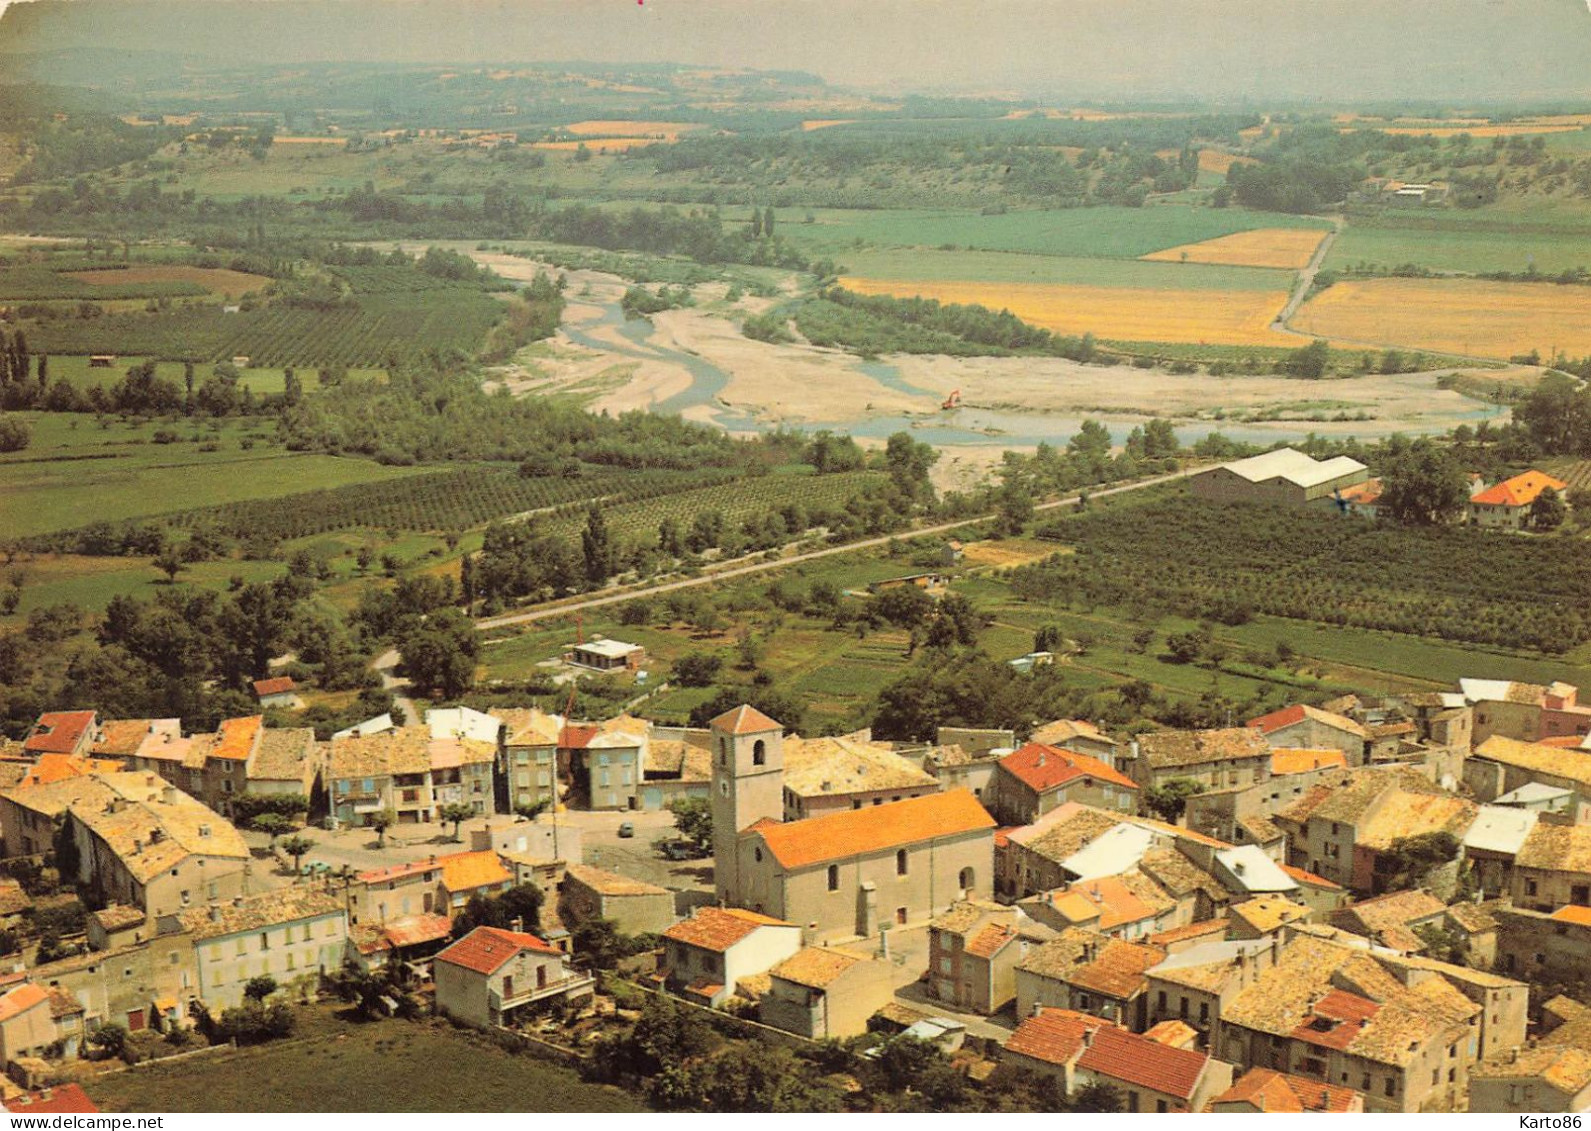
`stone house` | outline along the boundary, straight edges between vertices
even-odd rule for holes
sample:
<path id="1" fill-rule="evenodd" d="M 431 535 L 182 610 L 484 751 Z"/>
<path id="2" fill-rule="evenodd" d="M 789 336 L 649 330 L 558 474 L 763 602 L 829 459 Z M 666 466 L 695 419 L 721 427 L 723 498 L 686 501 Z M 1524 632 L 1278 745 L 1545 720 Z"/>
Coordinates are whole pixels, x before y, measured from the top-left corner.
<path id="1" fill-rule="evenodd" d="M 996 1013 L 1015 997 L 1015 968 L 1026 948 L 1019 936 L 1020 914 L 1016 908 L 971 898 L 959 902 L 929 923 L 928 992 L 954 1010 L 985 1015 Z"/>
<path id="2" fill-rule="evenodd" d="M 1030 948 L 1015 970 L 1015 983 L 1017 1018 L 1031 1017 L 1039 1008 L 1062 1008 L 1097 1016 L 1139 1033 L 1146 1028 L 1148 981 L 1145 973 L 1167 957 L 1164 950 L 1156 946 L 1125 941 L 1080 928 L 1068 928 L 1051 940 Z"/>
<path id="3" fill-rule="evenodd" d="M 1549 911 L 1566 905 L 1591 908 L 1591 826 L 1581 825 L 1570 826 L 1538 821 L 1526 836 L 1515 858 L 1508 891 L 1516 908 Z"/>
<path id="4" fill-rule="evenodd" d="M 1354 903 L 1332 914 L 1328 920 L 1330 925 L 1363 937 L 1378 945 L 1407 954 L 1420 953 L 1426 949 L 1426 945 L 1416 932 L 1421 927 L 1441 927 L 1446 917 L 1446 904 L 1424 890 L 1406 890 L 1391 893 Z"/>
<path id="5" fill-rule="evenodd" d="M 993 810 L 1005 825 L 1028 825 L 1067 802 L 1077 802 L 1110 811 L 1137 812 L 1139 787 L 1133 780 L 1097 758 L 1033 742 L 999 760 L 993 781 Z"/>
<path id="6" fill-rule="evenodd" d="M 559 737 L 565 722 L 562 717 L 531 708 L 499 708 L 488 712 L 501 723 L 498 765 L 498 802 L 503 811 L 512 813 L 522 807 L 554 803 L 560 797 L 558 755 Z"/>
<path id="7" fill-rule="evenodd" d="M 792 821 L 924 796 L 942 789 L 940 780 L 886 746 L 869 741 L 862 734 L 827 738 L 787 738 L 783 744 L 783 820 Z"/>
<path id="8" fill-rule="evenodd" d="M 665 888 L 586 865 L 569 864 L 561 885 L 561 914 L 566 922 L 582 922 L 598 919 L 610 920 L 621 933 L 629 935 L 662 933 L 676 921 L 674 894 Z"/>
<path id="9" fill-rule="evenodd" d="M 802 948 L 802 930 L 798 925 L 739 908 L 699 907 L 691 917 L 674 924 L 663 933 L 665 954 L 658 978 L 673 991 L 698 1004 L 716 1007 L 733 994 L 742 980 L 766 973 L 772 966 L 796 954 Z"/>
<path id="10" fill-rule="evenodd" d="M 1500 680 L 1461 679 L 1458 684 L 1464 700 L 1474 708 L 1473 742 L 1479 747 L 1495 735 L 1531 744 L 1553 737 L 1584 736 L 1591 732 L 1591 706 L 1578 704 L 1578 688 L 1563 682 L 1542 685 Z"/>
<path id="11" fill-rule="evenodd" d="M 437 953 L 432 963 L 437 1009 L 449 1017 L 482 1027 L 512 1025 L 523 1012 L 539 1010 L 554 1002 L 568 1004 L 592 997 L 596 979 L 572 969 L 569 956 L 533 934 L 490 927 L 477 927 L 463 938 Z"/>
<path id="12" fill-rule="evenodd" d="M 88 754 L 96 735 L 98 715 L 93 711 L 71 711 L 67 712 L 48 712 L 40 715 L 22 743 L 22 756 L 31 761 L 45 754 L 61 754 L 79 756 Z"/>
<path id="13" fill-rule="evenodd" d="M 242 1004 L 249 980 L 266 975 L 290 990 L 318 985 L 320 978 L 341 968 L 347 948 L 348 918 L 342 899 L 326 890 L 297 885 L 193 908 L 162 918 L 158 926 L 170 945 L 179 946 L 185 941 L 192 949 L 192 966 L 199 974 L 194 992 L 212 1013 Z"/>
<path id="14" fill-rule="evenodd" d="M 1242 1113 L 1298 1114 L 1307 1113 L 1355 1113 L 1364 1111 L 1363 1097 L 1352 1089 L 1338 1085 L 1324 1084 L 1305 1077 L 1289 1075 L 1262 1068 L 1255 1068 L 1247 1071 L 1225 1092 L 1213 1098 L 1205 1110 L 1213 1114 Z"/>
<path id="15" fill-rule="evenodd" d="M 762 1023 L 814 1040 L 842 1039 L 866 1032 L 870 1016 L 893 999 L 893 964 L 839 948 L 806 947 L 768 969 L 769 988 L 759 998 L 759 1016 Z"/>
<path id="16" fill-rule="evenodd" d="M 1069 1096 L 1092 1084 L 1106 1084 L 1121 1091 L 1126 1112 L 1196 1112 L 1232 1084 L 1232 1067 L 1194 1050 L 1172 1047 L 1133 1033 L 1095 1017 L 1065 1009 L 1045 1009 L 1023 1020 L 1002 1051 L 1001 1060 L 1023 1071 L 1055 1079 Z"/>
<path id="17" fill-rule="evenodd" d="M 1481 802 L 1498 801 L 1529 786 L 1544 786 L 1571 791 L 1575 799 L 1574 805 L 1553 807 L 1579 809 L 1591 803 L 1591 758 L 1581 751 L 1493 734 L 1480 743 L 1464 764 L 1464 783 Z"/>
<path id="18" fill-rule="evenodd" d="M 1264 735 L 1252 728 L 1239 727 L 1211 730 L 1180 730 L 1148 733 L 1138 737 L 1132 775 L 1142 788 L 1159 788 L 1172 781 L 1192 781 L 1209 790 L 1240 788 L 1268 782 L 1270 775 L 1271 747 Z"/>
<path id="19" fill-rule="evenodd" d="M 1349 767 L 1364 766 L 1370 759 L 1371 735 L 1365 726 L 1349 717 L 1304 704 L 1295 704 L 1250 720 L 1247 725 L 1261 733 L 1272 747 L 1298 749 L 1333 749 L 1342 751 Z"/>

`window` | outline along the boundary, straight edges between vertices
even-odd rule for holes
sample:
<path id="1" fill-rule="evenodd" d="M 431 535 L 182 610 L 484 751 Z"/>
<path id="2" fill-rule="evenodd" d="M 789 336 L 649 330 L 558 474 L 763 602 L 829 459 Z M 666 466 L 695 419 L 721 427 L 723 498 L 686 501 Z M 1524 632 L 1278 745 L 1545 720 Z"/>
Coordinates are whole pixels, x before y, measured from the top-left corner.
<path id="1" fill-rule="evenodd" d="M 1389 1076 L 1384 1083 L 1384 1092 L 1387 1097 L 1395 1097 L 1397 1086 L 1395 1077 Z"/>
<path id="2" fill-rule="evenodd" d="M 261 932 L 259 936 L 260 948 L 263 951 L 270 949 L 270 945 L 268 932 Z"/>
<path id="3" fill-rule="evenodd" d="M 757 863 L 763 863 L 763 853 L 760 847 L 756 847 L 754 850 L 754 858 Z"/>
<path id="4" fill-rule="evenodd" d="M 838 865 L 831 864 L 828 868 L 827 880 L 828 891 L 834 892 L 839 890 L 840 874 Z"/>
<path id="5" fill-rule="evenodd" d="M 752 760 L 754 766 L 762 766 L 766 764 L 766 744 L 764 740 L 759 739 L 754 742 Z"/>
<path id="6" fill-rule="evenodd" d="M 975 873 L 973 868 L 968 867 L 961 870 L 958 879 L 958 886 L 964 891 L 971 891 L 975 885 Z"/>
<path id="7" fill-rule="evenodd" d="M 1162 1012 L 1166 1010 L 1167 1006 L 1167 993 L 1164 991 L 1159 991 L 1157 997 L 1157 1009 Z"/>
<path id="8" fill-rule="evenodd" d="M 896 867 L 897 875 L 908 875 L 908 852 L 904 849 L 899 849 L 896 854 Z"/>
<path id="9" fill-rule="evenodd" d="M 1534 896 L 1538 894 L 1538 887 L 1536 879 L 1526 879 L 1526 891 L 1527 895 Z"/>
<path id="10" fill-rule="evenodd" d="M 1201 1002 L 1199 1008 L 1199 1020 L 1201 1024 L 1207 1024 L 1209 1021 L 1209 1006 L 1208 1002 Z"/>
<path id="11" fill-rule="evenodd" d="M 1164 1100 L 1156 1100 L 1156 1113 L 1166 1113 L 1168 1110 L 1167 1102 Z"/>

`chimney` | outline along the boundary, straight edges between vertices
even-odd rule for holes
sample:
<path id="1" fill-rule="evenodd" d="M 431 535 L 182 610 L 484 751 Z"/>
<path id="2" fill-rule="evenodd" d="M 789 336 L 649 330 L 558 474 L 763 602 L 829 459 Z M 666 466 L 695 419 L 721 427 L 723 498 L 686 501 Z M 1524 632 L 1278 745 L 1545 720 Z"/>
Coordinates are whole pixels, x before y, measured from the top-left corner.
<path id="1" fill-rule="evenodd" d="M 432 866 L 436 865 L 438 860 L 437 855 L 433 853 L 430 855 L 428 863 Z"/>
<path id="2" fill-rule="evenodd" d="M 1046 756 L 1041 752 L 1036 759 L 1036 767 L 1042 768 L 1046 763 Z"/>
<path id="3" fill-rule="evenodd" d="M 1281 946 L 1281 938 L 1279 933 L 1272 936 L 1271 943 L 1271 957 L 1273 966 L 1279 963 Z"/>
<path id="4" fill-rule="evenodd" d="M 210 921 L 215 922 L 219 921 L 221 917 L 221 908 L 216 904 L 211 904 L 208 909 L 208 913 Z"/>
<path id="5" fill-rule="evenodd" d="M 143 841 L 139 838 L 134 838 L 133 843 L 133 855 L 140 855 L 143 849 Z"/>
<path id="6" fill-rule="evenodd" d="M 523 933 L 524 929 L 524 921 L 522 917 L 516 917 L 511 921 L 510 930 L 515 933 Z"/>
<path id="7" fill-rule="evenodd" d="M 146 776 L 146 786 L 151 789 L 155 787 L 157 779 L 156 775 L 152 773 L 148 773 Z"/>
<path id="8" fill-rule="evenodd" d="M 177 791 L 174 786 L 168 784 L 161 790 L 161 802 L 168 805 L 175 805 Z"/>
<path id="9" fill-rule="evenodd" d="M 1085 1026 L 1082 1036 L 1082 1047 L 1086 1049 L 1091 1047 L 1093 1043 L 1095 1032 L 1095 1027 L 1091 1026 Z"/>
<path id="10" fill-rule="evenodd" d="M 240 895 L 233 897 L 232 903 L 235 908 L 241 908 L 244 903 L 244 897 Z"/>

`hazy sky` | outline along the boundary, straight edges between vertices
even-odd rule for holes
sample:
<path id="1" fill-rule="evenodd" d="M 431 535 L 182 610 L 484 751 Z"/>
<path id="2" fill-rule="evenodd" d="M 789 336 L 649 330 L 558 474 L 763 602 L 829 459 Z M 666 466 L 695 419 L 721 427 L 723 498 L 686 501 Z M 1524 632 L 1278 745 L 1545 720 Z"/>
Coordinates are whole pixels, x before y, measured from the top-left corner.
<path id="1" fill-rule="evenodd" d="M 29 50 L 88 43 L 256 60 L 375 59 L 414 61 L 541 61 L 681 62 L 812 71 L 835 83 L 917 89 L 944 88 L 1089 93 L 1104 97 L 1180 94 L 1229 98 L 1299 97 L 1344 101 L 1372 98 L 1591 97 L 1591 0 L 644 0 L 171 0 L 15 0 L 0 27 L 0 50 Z"/>

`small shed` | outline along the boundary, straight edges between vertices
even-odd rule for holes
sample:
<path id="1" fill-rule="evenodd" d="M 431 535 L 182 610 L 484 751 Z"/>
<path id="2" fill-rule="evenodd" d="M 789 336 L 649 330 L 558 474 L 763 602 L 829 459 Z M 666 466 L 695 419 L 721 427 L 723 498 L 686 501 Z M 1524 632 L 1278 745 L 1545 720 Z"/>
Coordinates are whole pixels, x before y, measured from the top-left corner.
<path id="1" fill-rule="evenodd" d="M 597 639 L 575 645 L 563 656 L 566 663 L 601 671 L 638 670 L 645 664 L 646 654 L 643 646 L 612 639 Z"/>

